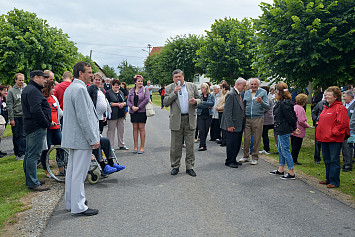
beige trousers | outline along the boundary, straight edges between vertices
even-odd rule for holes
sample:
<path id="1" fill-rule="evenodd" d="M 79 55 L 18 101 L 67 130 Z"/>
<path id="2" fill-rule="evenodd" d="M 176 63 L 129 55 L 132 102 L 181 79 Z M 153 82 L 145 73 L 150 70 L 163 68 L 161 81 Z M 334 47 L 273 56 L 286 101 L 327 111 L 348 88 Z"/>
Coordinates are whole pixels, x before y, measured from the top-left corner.
<path id="1" fill-rule="evenodd" d="M 108 120 L 108 125 L 107 136 L 111 143 L 112 149 L 114 146 L 115 133 L 116 131 L 114 130 L 117 130 L 118 144 L 118 148 L 123 147 L 124 145 L 124 138 L 123 140 L 124 134 L 124 126 L 125 118 L 123 117 L 118 119 L 112 120 Z"/>
<path id="2" fill-rule="evenodd" d="M 263 123 L 264 119 L 265 118 L 261 117 L 260 118 L 256 118 L 252 119 L 246 118 L 246 121 L 244 133 L 244 158 L 248 158 L 249 157 L 251 141 L 251 134 L 253 135 L 253 139 L 254 145 L 252 151 L 252 159 L 254 160 L 258 160 L 259 152 L 263 128 Z"/>
<path id="3" fill-rule="evenodd" d="M 186 146 L 186 156 L 185 161 L 186 169 L 193 169 L 194 167 L 195 158 L 194 151 L 194 139 L 195 129 L 190 129 L 189 122 L 189 116 L 182 116 L 181 119 L 181 123 L 180 130 L 171 130 L 171 144 L 170 153 L 171 167 L 174 168 L 179 168 L 180 166 L 182 154 L 183 141 L 183 137 L 184 137 Z"/>

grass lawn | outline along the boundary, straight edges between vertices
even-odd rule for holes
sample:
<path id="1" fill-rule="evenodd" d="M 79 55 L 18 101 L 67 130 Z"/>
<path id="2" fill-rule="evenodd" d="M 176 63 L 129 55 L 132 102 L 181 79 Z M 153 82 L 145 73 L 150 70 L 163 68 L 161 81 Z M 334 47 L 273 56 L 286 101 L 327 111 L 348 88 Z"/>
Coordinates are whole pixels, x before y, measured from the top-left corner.
<path id="1" fill-rule="evenodd" d="M 11 125 L 8 124 L 5 129 L 3 136 L 3 138 L 7 137 L 12 136 L 12 132 Z"/>
<path id="2" fill-rule="evenodd" d="M 159 93 L 160 92 L 153 92 L 152 96 L 153 104 L 157 105 L 157 106 L 161 107 L 161 97 Z M 167 110 L 170 111 L 170 107 L 163 107 Z"/>
<path id="3" fill-rule="evenodd" d="M 24 196 L 30 192 L 25 185 L 25 177 L 24 172 L 22 166 L 22 161 L 17 161 L 14 156 L 7 156 L 0 159 L 0 180 L 1 178 L 0 187 L 1 192 L 0 195 L 0 228 L 2 228 L 4 223 L 14 214 L 19 211 L 23 211 L 23 205 L 20 201 L 20 198 Z"/>

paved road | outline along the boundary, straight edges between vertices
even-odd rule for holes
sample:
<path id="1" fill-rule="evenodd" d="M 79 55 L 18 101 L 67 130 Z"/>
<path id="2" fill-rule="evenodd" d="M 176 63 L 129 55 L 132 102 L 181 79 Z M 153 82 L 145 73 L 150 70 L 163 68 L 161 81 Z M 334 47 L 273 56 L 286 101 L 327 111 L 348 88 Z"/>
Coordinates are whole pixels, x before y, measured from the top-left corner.
<path id="1" fill-rule="evenodd" d="M 64 200 L 61 200 L 42 235 L 52 237 L 61 236 L 324 236 L 355 236 L 355 210 L 322 193 L 300 180 L 283 180 L 267 173 L 275 167 L 261 160 L 258 166 L 244 165 L 236 170 L 224 166 L 225 150 L 212 142 L 208 142 L 208 152 L 196 152 L 196 179 L 187 175 L 183 165 L 178 176 L 171 176 L 169 159 L 170 133 L 168 126 L 168 111 L 156 108 L 156 116 L 148 119 L 146 152 L 142 155 L 135 155 L 130 152 L 118 152 L 121 163 L 127 166 L 126 170 L 116 173 L 94 185 L 86 184 L 86 192 L 90 207 L 99 209 L 99 215 L 91 217 L 73 217 L 65 211 Z M 126 124 L 125 144 L 132 148 L 132 129 L 129 119 Z"/>

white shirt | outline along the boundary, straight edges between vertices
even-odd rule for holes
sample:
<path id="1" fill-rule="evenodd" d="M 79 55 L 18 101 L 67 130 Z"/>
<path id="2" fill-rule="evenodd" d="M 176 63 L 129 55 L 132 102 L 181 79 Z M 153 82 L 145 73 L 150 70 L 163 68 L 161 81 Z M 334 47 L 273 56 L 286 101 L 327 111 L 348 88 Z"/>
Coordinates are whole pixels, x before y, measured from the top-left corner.
<path id="1" fill-rule="evenodd" d="M 189 101 L 187 87 L 186 88 L 186 83 L 184 83 L 181 87 L 181 92 L 182 92 L 180 96 L 180 92 L 178 92 L 178 96 L 180 104 L 181 113 L 183 114 L 187 114 L 188 112 L 188 108 L 189 104 L 188 99 Z"/>
<path id="2" fill-rule="evenodd" d="M 103 120 L 103 115 L 106 111 L 107 107 L 106 98 L 103 92 L 99 89 L 98 91 L 97 98 L 96 106 L 96 110 L 98 117 L 99 120 Z"/>

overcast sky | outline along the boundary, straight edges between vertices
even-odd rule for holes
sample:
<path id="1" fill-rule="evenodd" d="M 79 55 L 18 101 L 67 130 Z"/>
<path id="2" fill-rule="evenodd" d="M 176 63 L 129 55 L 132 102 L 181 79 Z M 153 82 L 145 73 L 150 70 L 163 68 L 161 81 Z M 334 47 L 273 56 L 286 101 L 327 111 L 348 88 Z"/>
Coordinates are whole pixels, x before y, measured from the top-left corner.
<path id="1" fill-rule="evenodd" d="M 261 15 L 259 4 L 262 0 L 175 0 L 171 1 L 163 0 L 104 0 L 100 1 L 94 0 L 61 0 L 57 1 L 47 0 L 0 0 L 0 15 L 5 14 L 12 9 L 16 8 L 35 13 L 40 18 L 47 20 L 50 26 L 60 28 L 69 35 L 71 40 L 77 43 L 77 47 L 82 54 L 88 55 L 92 49 L 92 59 L 101 66 L 108 65 L 115 68 L 125 59 L 132 65 L 142 67 L 148 51 L 147 45 L 162 46 L 169 37 L 186 34 L 195 34 L 200 35 L 210 28 L 215 19 L 230 17 L 240 20 L 245 17 L 256 18 Z M 263 2 L 272 3 L 274 0 L 263 0 Z"/>

